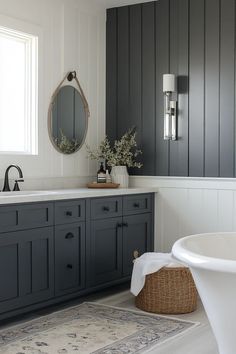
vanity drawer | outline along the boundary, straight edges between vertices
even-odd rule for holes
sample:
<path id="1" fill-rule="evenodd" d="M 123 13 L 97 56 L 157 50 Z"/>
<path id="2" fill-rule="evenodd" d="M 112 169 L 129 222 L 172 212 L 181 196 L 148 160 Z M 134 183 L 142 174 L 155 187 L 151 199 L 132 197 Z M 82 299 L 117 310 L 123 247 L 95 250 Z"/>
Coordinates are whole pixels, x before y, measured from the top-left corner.
<path id="1" fill-rule="evenodd" d="M 124 215 L 137 214 L 151 211 L 151 195 L 149 194 L 140 194 L 142 195 L 137 195 L 127 196 L 123 197 L 123 211 Z"/>
<path id="2" fill-rule="evenodd" d="M 122 198 L 120 197 L 114 197 L 110 198 L 101 198 L 93 199 L 91 202 L 91 215 L 92 219 L 99 219 L 111 217 L 121 216 L 122 214 Z"/>
<path id="3" fill-rule="evenodd" d="M 0 206 L 0 233 L 3 232 L 14 231 L 18 230 L 31 229 L 41 227 L 51 226 L 53 223 L 53 203 L 38 203 L 36 204 L 15 205 L 4 207 L 6 206 Z"/>
<path id="4" fill-rule="evenodd" d="M 84 221 L 85 219 L 85 200 L 82 200 L 78 199 L 80 200 L 61 202 L 57 202 L 55 206 L 55 224 L 64 224 L 77 222 Z"/>
<path id="5" fill-rule="evenodd" d="M 56 295 L 63 295 L 70 292 L 77 291 L 85 286 L 85 222 L 84 222 L 67 225 L 62 225 L 56 226 L 55 231 L 55 287 Z"/>

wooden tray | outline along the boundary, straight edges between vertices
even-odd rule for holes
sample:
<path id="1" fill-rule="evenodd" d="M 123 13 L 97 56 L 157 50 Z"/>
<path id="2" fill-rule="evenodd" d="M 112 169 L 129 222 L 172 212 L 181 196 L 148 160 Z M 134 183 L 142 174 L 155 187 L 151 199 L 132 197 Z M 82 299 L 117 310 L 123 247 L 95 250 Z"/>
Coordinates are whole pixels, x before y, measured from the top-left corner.
<path id="1" fill-rule="evenodd" d="M 88 183 L 87 186 L 89 188 L 118 188 L 120 184 L 116 183 L 99 183 L 93 182 L 95 183 Z"/>

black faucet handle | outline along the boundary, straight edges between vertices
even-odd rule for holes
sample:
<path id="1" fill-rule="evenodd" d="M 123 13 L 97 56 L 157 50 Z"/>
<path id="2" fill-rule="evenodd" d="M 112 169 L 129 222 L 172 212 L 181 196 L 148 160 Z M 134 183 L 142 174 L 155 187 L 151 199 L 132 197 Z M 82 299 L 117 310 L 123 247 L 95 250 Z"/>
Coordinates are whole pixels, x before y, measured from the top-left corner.
<path id="1" fill-rule="evenodd" d="M 17 179 L 19 180 L 15 180 L 15 184 L 14 185 L 13 191 L 20 191 L 20 189 L 18 183 L 19 182 L 24 182 L 24 179 Z"/>

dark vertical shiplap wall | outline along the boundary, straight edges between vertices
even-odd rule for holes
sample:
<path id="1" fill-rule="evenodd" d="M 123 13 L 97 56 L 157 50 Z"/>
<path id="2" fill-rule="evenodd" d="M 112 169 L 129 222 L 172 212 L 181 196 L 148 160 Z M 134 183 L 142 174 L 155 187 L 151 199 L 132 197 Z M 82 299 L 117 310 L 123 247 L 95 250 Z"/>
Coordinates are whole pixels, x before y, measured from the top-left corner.
<path id="1" fill-rule="evenodd" d="M 205 105 L 205 84 L 204 80 L 205 72 L 205 67 L 204 63 L 205 53 L 204 28 L 205 24 L 204 17 L 204 10 L 205 0 L 190 0 L 189 3 L 189 176 L 204 176 L 204 133 L 205 117 L 204 113 Z"/>
<path id="2" fill-rule="evenodd" d="M 219 68 L 220 63 L 220 59 L 219 55 L 220 51 L 220 16 L 219 1 L 211 0 L 207 0 L 205 7 L 205 113 L 205 159 L 204 164 L 205 172 L 205 176 L 219 176 L 219 102 L 219 96 L 220 72 Z"/>
<path id="3" fill-rule="evenodd" d="M 155 175 L 155 145 L 156 137 L 155 139 L 156 114 L 155 77 L 155 67 L 156 69 L 155 60 L 155 7 L 153 2 L 142 5 L 142 10 L 142 134 L 143 156 L 142 156 L 145 167 L 145 173 L 148 175 Z"/>
<path id="4" fill-rule="evenodd" d="M 156 57 L 156 106 L 156 148 L 153 154 L 153 158 L 156 164 L 156 175 L 169 175 L 169 142 L 163 140 L 163 130 L 164 124 L 163 119 L 164 109 L 163 111 L 164 100 L 162 92 L 162 73 L 168 73 L 170 68 L 169 52 L 170 52 L 169 44 L 170 32 L 169 26 L 170 22 L 169 15 L 169 1 L 160 1 L 155 4 L 156 9 L 155 12 L 156 22 L 155 35 Z M 145 160 L 144 165 L 142 171 L 145 175 Z"/>
<path id="5" fill-rule="evenodd" d="M 178 78 L 178 93 L 179 91 L 178 100 L 178 133 L 179 139 L 174 142 L 170 142 L 170 153 L 168 158 L 170 167 L 169 175 L 174 176 L 188 175 L 188 129 L 189 125 L 188 122 L 188 81 L 189 63 L 188 52 L 189 34 L 188 27 L 189 29 L 188 12 L 189 14 L 188 0 L 180 0 L 182 1 L 171 0 L 170 3 L 170 72 L 175 74 Z"/>
<path id="6" fill-rule="evenodd" d="M 117 75 L 117 9 L 112 9 L 108 11 L 107 21 L 106 40 L 107 51 L 106 49 L 106 73 L 107 71 L 106 80 L 106 132 L 112 141 L 117 137 Z"/>
<path id="7" fill-rule="evenodd" d="M 107 15 L 107 133 L 112 140 L 119 137 L 129 128 L 136 125 L 138 133 L 138 141 L 143 151 L 142 159 L 145 166 L 140 170 L 133 170 L 134 174 L 153 175 L 235 177 L 235 109 L 236 105 L 235 94 L 235 0 L 158 0 L 154 2 L 117 8 L 108 10 Z M 174 73 L 178 76 L 178 141 L 163 141 L 163 106 L 162 75 L 169 72 Z"/>
<path id="8" fill-rule="evenodd" d="M 219 142 L 220 146 L 220 157 L 219 162 L 220 176 L 225 177 L 234 176 L 235 172 L 234 166 L 235 146 L 235 90 L 235 0 L 221 0 L 220 3 L 220 127 L 220 138 Z"/>

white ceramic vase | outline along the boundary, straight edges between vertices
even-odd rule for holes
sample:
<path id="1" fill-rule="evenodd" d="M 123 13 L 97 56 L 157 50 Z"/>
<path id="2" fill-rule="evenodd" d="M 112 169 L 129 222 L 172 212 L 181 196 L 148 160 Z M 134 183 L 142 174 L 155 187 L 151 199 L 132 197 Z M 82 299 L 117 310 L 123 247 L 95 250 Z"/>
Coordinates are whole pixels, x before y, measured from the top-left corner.
<path id="1" fill-rule="evenodd" d="M 112 182 L 114 183 L 118 183 L 120 184 L 120 188 L 128 188 L 129 184 L 129 175 L 126 166 L 113 166 L 111 172 Z"/>

